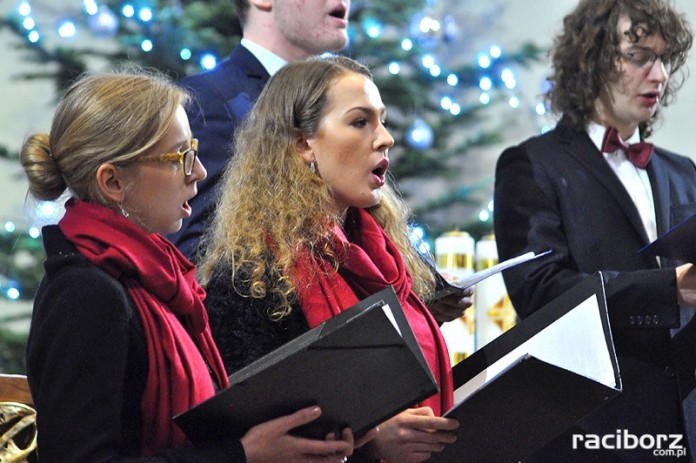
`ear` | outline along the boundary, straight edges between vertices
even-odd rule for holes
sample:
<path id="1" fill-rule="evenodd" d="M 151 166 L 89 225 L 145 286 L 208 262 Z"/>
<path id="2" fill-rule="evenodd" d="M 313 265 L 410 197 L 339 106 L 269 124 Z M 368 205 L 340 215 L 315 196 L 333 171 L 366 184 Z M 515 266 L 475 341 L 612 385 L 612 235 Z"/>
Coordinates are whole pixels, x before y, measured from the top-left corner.
<path id="1" fill-rule="evenodd" d="M 97 184 L 100 191 L 104 198 L 116 204 L 122 203 L 123 201 L 126 188 L 126 179 L 122 171 L 112 164 L 108 163 L 104 163 L 98 169 L 96 175 Z"/>
<path id="2" fill-rule="evenodd" d="M 313 161 L 316 161 L 315 152 L 314 154 L 312 139 L 305 135 L 301 134 L 297 136 L 296 143 L 296 151 L 304 161 L 308 164 Z"/>

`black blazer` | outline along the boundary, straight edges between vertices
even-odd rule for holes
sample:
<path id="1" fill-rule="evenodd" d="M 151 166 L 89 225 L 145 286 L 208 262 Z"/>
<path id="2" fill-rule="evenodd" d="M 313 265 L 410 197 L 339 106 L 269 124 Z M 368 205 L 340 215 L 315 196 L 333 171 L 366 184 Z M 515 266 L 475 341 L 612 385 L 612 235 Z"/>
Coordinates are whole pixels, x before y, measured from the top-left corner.
<path id="1" fill-rule="evenodd" d="M 181 85 L 193 94 L 194 101 L 187 110 L 193 136 L 199 139 L 199 156 L 208 173 L 207 178 L 198 183 L 198 195 L 189 201 L 192 208 L 192 216 L 184 221 L 181 229 L 168 237 L 188 258 L 194 258 L 200 237 L 206 231 L 211 220 L 217 187 L 227 162 L 232 155 L 232 143 L 235 130 L 250 111 L 270 76 L 260 62 L 244 46 L 238 45 L 233 51 L 228 59 L 222 62 L 212 70 L 188 77 L 181 81 Z"/>
<path id="2" fill-rule="evenodd" d="M 578 424 L 575 433 L 616 434 L 617 428 L 635 435 L 677 433 L 688 434 L 696 451 L 696 397 L 687 397 L 695 389 L 696 347 L 696 323 L 689 323 L 693 308 L 678 308 L 674 267 L 679 263 L 663 259 L 661 267 L 656 259 L 637 254 L 648 242 L 638 211 L 621 182 L 586 133 L 574 130 L 562 121 L 554 130 L 506 150 L 499 158 L 496 169 L 494 225 L 500 259 L 506 259 L 527 251 L 553 250 L 551 255 L 506 271 L 504 277 L 513 305 L 521 317 L 525 317 L 596 271 L 604 272 L 611 323 L 625 391 L 598 412 Z M 658 235 L 696 211 L 696 167 L 690 159 L 656 148 L 647 169 L 654 199 Z M 651 451 L 642 449 L 631 452 L 597 450 L 586 454 L 572 448 L 568 432 L 539 455 L 537 461 L 653 461 Z"/>

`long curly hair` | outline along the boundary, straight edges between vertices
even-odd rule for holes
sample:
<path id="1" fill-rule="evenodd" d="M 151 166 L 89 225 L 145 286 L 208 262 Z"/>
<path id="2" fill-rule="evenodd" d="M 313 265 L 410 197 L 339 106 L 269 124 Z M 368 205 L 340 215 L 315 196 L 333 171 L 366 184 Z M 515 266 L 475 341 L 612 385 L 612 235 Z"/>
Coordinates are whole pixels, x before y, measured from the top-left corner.
<path id="1" fill-rule="evenodd" d="M 662 104 L 666 106 L 673 102 L 676 92 L 683 83 L 685 76 L 680 70 L 684 64 L 693 41 L 693 34 L 684 16 L 674 11 L 665 0 L 581 0 L 575 10 L 564 18 L 563 31 L 556 37 L 550 53 L 553 70 L 550 78 L 551 90 L 545 95 L 551 110 L 566 117 L 570 124 L 579 130 L 585 130 L 595 108 L 595 100 L 621 77 L 617 64 L 622 36 L 617 30 L 618 21 L 625 16 L 632 22 L 627 35 L 632 42 L 636 42 L 643 36 L 658 32 L 664 39 L 667 47 L 666 54 L 671 65 L 671 72 L 662 97 Z M 642 136 L 649 136 L 659 115 L 657 110 L 650 120 L 639 125 Z"/>
<path id="2" fill-rule="evenodd" d="M 240 295 L 256 298 L 275 297 L 282 303 L 269 315 L 278 320 L 291 312 L 299 282 L 292 275 L 299 252 L 310 252 L 314 258 L 327 260 L 337 272 L 341 251 L 333 247 L 334 225 L 342 220 L 333 212 L 335 202 L 327 185 L 319 175 L 313 174 L 297 152 L 296 143 L 301 135 L 312 136 L 317 132 L 327 105 L 327 94 L 339 78 L 351 72 L 373 78 L 366 67 L 347 57 L 331 56 L 290 63 L 271 78 L 250 114 L 235 136 L 234 155 L 223 175 L 216 211 L 210 230 L 203 239 L 204 254 L 199 266 L 199 277 L 204 286 L 208 283 L 217 266 L 222 263 L 233 267 L 232 284 Z M 380 204 L 368 210 L 401 251 L 414 282 L 414 291 L 425 298 L 434 288 L 434 277 L 409 240 L 408 223 L 409 211 L 394 189 L 385 184 Z"/>

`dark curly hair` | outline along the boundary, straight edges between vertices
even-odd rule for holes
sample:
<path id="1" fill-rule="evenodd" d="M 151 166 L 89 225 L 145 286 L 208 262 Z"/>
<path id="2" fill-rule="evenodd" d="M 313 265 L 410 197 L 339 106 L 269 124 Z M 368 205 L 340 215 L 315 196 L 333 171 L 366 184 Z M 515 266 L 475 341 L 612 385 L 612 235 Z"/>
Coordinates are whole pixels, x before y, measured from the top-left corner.
<path id="1" fill-rule="evenodd" d="M 622 36 L 617 30 L 618 21 L 625 16 L 632 22 L 627 36 L 633 43 L 652 33 L 659 33 L 665 40 L 671 71 L 662 99 L 662 104 L 666 106 L 674 100 L 675 93 L 683 83 L 686 74 L 679 71 L 685 63 L 688 52 L 692 45 L 693 35 L 690 27 L 683 15 L 673 10 L 666 0 L 581 0 L 575 10 L 564 18 L 563 30 L 555 39 L 550 52 L 553 70 L 550 78 L 551 88 L 545 97 L 552 111 L 562 115 L 576 129 L 585 130 L 594 110 L 594 104 L 600 93 L 620 78 L 620 72 L 616 65 Z M 658 118 L 657 110 L 651 120 L 640 124 L 639 129 L 644 137 L 650 135 L 654 123 Z"/>

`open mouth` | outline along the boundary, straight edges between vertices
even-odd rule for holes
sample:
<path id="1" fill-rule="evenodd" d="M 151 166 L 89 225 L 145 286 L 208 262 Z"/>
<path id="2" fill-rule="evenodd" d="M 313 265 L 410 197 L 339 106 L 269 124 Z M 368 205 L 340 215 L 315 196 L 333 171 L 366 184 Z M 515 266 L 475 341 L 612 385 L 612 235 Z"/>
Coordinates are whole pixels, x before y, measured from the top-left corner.
<path id="1" fill-rule="evenodd" d="M 342 4 L 340 4 L 328 14 L 331 15 L 329 16 L 340 19 L 345 20 L 346 13 L 347 11 L 346 7 Z"/>
<path id="2" fill-rule="evenodd" d="M 642 96 L 642 97 L 651 99 L 655 99 L 659 98 L 659 92 L 647 92 L 640 95 Z"/>
<path id="3" fill-rule="evenodd" d="M 383 179 L 388 169 L 389 164 L 388 160 L 385 159 L 380 162 L 376 168 L 372 170 L 372 173 L 377 176 Z"/>

